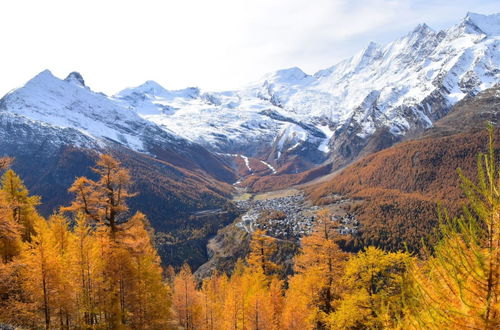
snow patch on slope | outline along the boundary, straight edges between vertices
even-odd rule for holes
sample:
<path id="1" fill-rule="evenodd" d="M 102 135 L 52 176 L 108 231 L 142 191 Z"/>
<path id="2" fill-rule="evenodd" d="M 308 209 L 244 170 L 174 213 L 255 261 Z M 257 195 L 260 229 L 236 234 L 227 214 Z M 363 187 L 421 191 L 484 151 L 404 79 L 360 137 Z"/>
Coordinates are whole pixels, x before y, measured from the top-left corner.
<path id="1" fill-rule="evenodd" d="M 266 162 L 261 160 L 261 163 L 267 166 L 272 172 L 272 174 L 276 174 L 277 172 L 275 168 L 273 166 Z"/>
<path id="2" fill-rule="evenodd" d="M 249 164 L 249 160 L 248 157 L 247 157 L 243 155 L 239 155 L 244 161 L 247 168 L 249 172 L 252 172 L 252 170 Z"/>
<path id="3" fill-rule="evenodd" d="M 329 125 L 321 126 L 321 125 L 317 127 L 323 132 L 323 134 L 327 137 L 319 144 L 318 149 L 319 150 L 324 153 L 329 153 L 330 151 L 329 143 L 334 133 L 328 126 Z"/>

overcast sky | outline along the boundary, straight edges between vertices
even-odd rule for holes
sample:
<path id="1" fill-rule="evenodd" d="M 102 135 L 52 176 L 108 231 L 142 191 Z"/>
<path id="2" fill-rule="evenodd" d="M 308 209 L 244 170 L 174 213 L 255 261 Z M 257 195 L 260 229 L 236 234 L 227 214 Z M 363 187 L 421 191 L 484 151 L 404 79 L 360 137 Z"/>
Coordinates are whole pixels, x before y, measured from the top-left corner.
<path id="1" fill-rule="evenodd" d="M 119 0 L 57 0 L 5 0 L 0 3 L 0 95 L 22 85 L 41 70 L 49 69 L 57 76 L 63 78 L 71 71 L 79 71 L 93 90 L 112 94 L 126 87 L 138 85 L 147 80 L 154 80 L 170 89 L 197 86 L 206 89 L 232 89 L 257 79 L 268 72 L 297 65 L 309 74 L 328 67 L 360 50 L 371 41 L 386 43 L 408 32 L 419 23 L 425 22 L 435 29 L 442 29 L 454 24 L 464 17 L 468 11 L 486 14 L 500 12 L 500 1 L 496 0 L 240 0 Z"/>

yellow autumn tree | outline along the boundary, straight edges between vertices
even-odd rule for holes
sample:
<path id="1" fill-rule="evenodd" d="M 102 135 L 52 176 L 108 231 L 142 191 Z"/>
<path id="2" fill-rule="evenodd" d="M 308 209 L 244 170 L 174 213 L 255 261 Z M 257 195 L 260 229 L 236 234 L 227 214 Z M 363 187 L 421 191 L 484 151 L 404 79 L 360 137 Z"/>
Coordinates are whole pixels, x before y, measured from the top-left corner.
<path id="1" fill-rule="evenodd" d="M 469 204 L 464 208 L 462 216 L 451 218 L 446 211 L 441 211 L 439 232 L 441 239 L 421 268 L 418 263 L 414 263 L 412 273 L 417 283 L 414 287 L 413 299 L 407 304 L 413 313 L 408 319 L 408 324 L 415 327 L 438 329 L 452 328 L 461 329 L 500 329 L 500 170 L 497 165 L 498 160 L 494 145 L 494 128 L 489 127 L 489 152 L 478 155 L 477 184 L 459 172 L 462 182 L 462 187 Z"/>
<path id="2" fill-rule="evenodd" d="M 202 319 L 203 325 L 199 328 L 209 330 L 220 329 L 224 329 L 225 318 L 229 318 L 225 303 L 227 294 L 229 293 L 229 286 L 227 274 L 220 274 L 216 272 L 209 277 L 203 280 L 200 292 L 201 293 L 202 307 L 203 312 Z"/>
<path id="3" fill-rule="evenodd" d="M 231 329 L 236 330 L 245 328 L 246 311 L 245 304 L 245 298 L 242 278 L 245 271 L 245 266 L 243 260 L 238 259 L 228 283 L 224 301 L 225 314 L 224 323 L 222 326 L 223 329 Z"/>
<path id="4" fill-rule="evenodd" d="M 11 218 L 21 226 L 21 237 L 23 241 L 29 241 L 34 231 L 34 223 L 36 219 L 40 217 L 36 210 L 36 206 L 40 204 L 40 196 L 30 196 L 29 192 L 20 178 L 14 171 L 9 169 L 3 175 L 1 179 L 1 191 L 3 191 L 5 200 L 7 203 L 7 207 L 11 213 Z"/>
<path id="5" fill-rule="evenodd" d="M 48 222 L 41 218 L 35 219 L 34 228 L 37 234 L 32 237 L 31 242 L 27 243 L 25 248 L 22 253 L 21 259 L 25 266 L 23 267 L 24 287 L 31 300 L 35 301 L 35 312 L 39 317 L 39 325 L 43 324 L 46 329 L 52 328 L 56 322 L 56 317 L 59 305 L 58 298 L 62 283 L 63 269 L 59 259 L 59 253 L 54 235 L 51 233 Z"/>
<path id="6" fill-rule="evenodd" d="M 160 265 L 160 259 L 152 243 L 151 238 L 145 226 L 147 220 L 144 214 L 138 212 L 125 224 L 128 228 L 122 231 L 123 241 L 131 257 L 130 266 L 130 273 L 124 284 L 128 287 L 125 304 L 130 315 L 128 322 L 133 329 L 153 329 L 166 328 L 168 324 L 170 307 L 169 288 L 162 280 L 162 269 Z"/>
<path id="7" fill-rule="evenodd" d="M 273 254 L 276 252 L 277 247 L 275 238 L 268 236 L 264 230 L 258 229 L 252 233 L 252 237 L 250 243 L 250 252 L 247 258 L 247 262 L 250 269 L 254 272 L 263 274 L 264 276 L 268 276 L 273 274 L 281 268 L 278 265 L 272 261 Z"/>
<path id="8" fill-rule="evenodd" d="M 80 327 L 91 327 L 97 325 L 99 321 L 98 300 L 97 289 L 102 281 L 99 277 L 98 266 L 102 257 L 98 252 L 98 248 L 94 232 L 95 229 L 90 225 L 84 213 L 79 212 L 75 219 L 74 234 L 70 243 L 70 252 L 72 256 L 72 261 L 71 276 L 75 277 L 76 287 L 76 302 L 78 313 L 76 317 L 77 323 Z"/>
<path id="9" fill-rule="evenodd" d="M 342 238 L 338 231 L 338 225 L 327 209 L 319 210 L 311 234 L 301 238 L 301 252 L 296 256 L 294 266 L 295 274 L 289 281 L 289 286 L 284 313 L 285 327 L 295 328 L 300 327 L 305 327 L 305 329 L 322 328 L 326 327 L 326 317 L 335 310 L 335 304 L 343 291 L 341 280 L 348 255 L 339 248 L 337 242 Z"/>
<path id="10" fill-rule="evenodd" d="M 0 157 L 0 171 L 2 171 L 8 169 L 12 163 L 14 159 L 11 157 Z"/>
<path id="11" fill-rule="evenodd" d="M 126 198 L 132 196 L 128 191 L 131 179 L 127 171 L 112 157 L 103 154 L 97 163 L 95 170 L 99 176 L 97 181 L 79 177 L 70 190 L 76 194 L 75 202 L 62 210 L 71 212 L 73 218 L 69 219 L 62 213 L 55 213 L 47 221 L 38 215 L 36 208 L 39 198 L 30 196 L 19 177 L 10 170 L 3 175 L 0 193 L 0 273 L 0 321 L 29 328 L 68 329 L 167 329 L 172 327 L 169 313 L 171 305 L 169 286 L 163 281 L 159 257 L 153 245 L 153 234 L 145 215 L 138 213 L 128 218 Z M 75 225 L 70 229 L 71 221 Z"/>
<path id="12" fill-rule="evenodd" d="M 38 323 L 36 314 L 32 312 L 35 308 L 35 304 L 26 293 L 24 289 L 25 276 L 24 275 L 24 264 L 20 262 L 18 257 L 22 250 L 22 240 L 31 238 L 34 218 L 30 208 L 29 202 L 35 202 L 35 198 L 30 198 L 26 189 L 20 180 L 12 171 L 8 171 L 2 177 L 2 183 L 0 187 L 0 322 L 5 322 L 12 325 L 27 326 L 32 326 Z M 0 159 L 0 172 L 6 171 L 14 159 L 8 157 L 4 157 Z M 12 185 L 5 181 L 12 181 Z M 10 188 L 11 191 L 6 191 Z"/>
<path id="13" fill-rule="evenodd" d="M 97 277 L 101 280 L 96 284 L 98 291 L 98 308 L 101 315 L 99 319 L 104 321 L 111 328 L 122 328 L 128 322 L 125 295 L 125 287 L 127 276 L 131 270 L 131 257 L 123 243 L 118 236 L 118 230 L 125 227 L 119 227 L 127 221 L 126 213 L 128 209 L 126 202 L 127 198 L 134 195 L 127 191 L 132 182 L 129 172 L 121 166 L 121 163 L 110 155 L 101 154 L 93 170 L 99 176 L 96 181 L 83 177 L 77 178 L 68 191 L 75 193 L 75 198 L 69 207 L 60 208 L 63 212 L 81 213 L 97 228 L 94 232 L 96 247 L 100 254 L 99 262 L 96 266 Z"/>
<path id="14" fill-rule="evenodd" d="M 359 253 L 348 261 L 343 278 L 345 286 L 345 291 L 335 312 L 328 317 L 329 324 L 331 329 L 355 329 L 366 328 L 373 329 L 396 328 L 404 316 L 404 304 L 407 299 L 409 280 L 408 269 L 412 257 L 407 253 L 399 252 L 386 252 L 374 247 L 369 247 L 364 251 Z"/>
<path id="15" fill-rule="evenodd" d="M 188 265 L 184 264 L 179 272 L 175 277 L 173 281 L 173 295 L 172 300 L 173 308 L 175 312 L 178 324 L 187 330 L 196 329 L 199 325 L 203 323 L 202 318 L 202 302 L 199 294 L 196 288 L 197 282 Z"/>
<path id="16" fill-rule="evenodd" d="M 78 297 L 84 311 L 79 317 L 81 321 L 88 326 L 97 324 L 115 329 L 133 327 L 146 329 L 151 328 L 165 327 L 169 316 L 169 288 L 163 283 L 160 261 L 145 225 L 147 221 L 144 215 L 139 213 L 130 218 L 127 217 L 127 198 L 134 196 L 128 190 L 132 182 L 129 172 L 121 166 L 120 162 L 108 155 L 101 155 L 94 170 L 98 175 L 98 180 L 94 181 L 84 177 L 78 178 L 69 190 L 75 194 L 75 199 L 69 207 L 64 207 L 63 211 L 72 212 L 77 219 L 75 254 L 74 258 L 81 281 Z"/>
<path id="17" fill-rule="evenodd" d="M 54 312 L 57 316 L 59 328 L 64 329 L 69 329 L 75 326 L 76 316 L 76 286 L 75 279 L 72 275 L 71 270 L 73 266 L 70 248 L 70 244 L 73 234 L 69 229 L 68 219 L 60 214 L 54 214 L 48 220 L 48 228 L 51 235 L 51 241 L 55 250 L 55 255 L 54 266 L 57 268 L 53 271 L 57 271 L 57 281 L 54 287 Z"/>
<path id="18" fill-rule="evenodd" d="M 76 179 L 69 191 L 75 194 L 75 199 L 69 207 L 62 208 L 64 211 L 81 212 L 85 213 L 88 217 L 97 223 L 109 227 L 111 236 L 114 237 L 118 229 L 118 225 L 126 219 L 126 213 L 128 209 L 126 202 L 127 198 L 132 197 L 136 194 L 129 192 L 132 181 L 128 170 L 122 167 L 121 163 L 110 155 L 102 154 L 97 161 L 96 166 L 93 170 L 99 177 L 97 181 L 82 177 Z"/>
<path id="19" fill-rule="evenodd" d="M 258 229 L 253 232 L 250 244 L 250 251 L 246 261 L 248 266 L 243 268 L 239 281 L 241 292 L 243 296 L 242 317 L 242 325 L 251 329 L 273 329 L 280 325 L 279 320 L 281 316 L 281 301 L 283 282 L 277 278 L 276 272 L 281 269 L 272 259 L 277 250 L 277 246 L 276 239 L 269 236 L 262 230 Z"/>
<path id="20" fill-rule="evenodd" d="M 267 329 L 278 330 L 283 328 L 283 324 L 282 319 L 285 300 L 284 295 L 284 282 L 276 277 L 273 277 L 269 285 L 267 292 L 267 301 L 265 307 L 267 317 L 268 321 Z"/>
<path id="21" fill-rule="evenodd" d="M 5 197 L 5 193 L 2 191 L 0 191 L 0 262 L 5 263 L 12 261 L 13 257 L 19 254 L 21 249 L 21 233 L 22 229 L 20 225 L 14 220 L 12 213 Z"/>

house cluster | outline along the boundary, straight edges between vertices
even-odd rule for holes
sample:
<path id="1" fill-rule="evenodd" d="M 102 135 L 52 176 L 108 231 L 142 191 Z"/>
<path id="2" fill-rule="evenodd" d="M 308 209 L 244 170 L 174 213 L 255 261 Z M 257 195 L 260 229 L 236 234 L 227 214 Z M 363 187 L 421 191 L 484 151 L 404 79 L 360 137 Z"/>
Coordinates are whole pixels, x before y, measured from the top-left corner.
<path id="1" fill-rule="evenodd" d="M 297 195 L 259 200 L 247 200 L 237 202 L 237 205 L 245 212 L 236 226 L 250 233 L 259 228 L 267 231 L 270 236 L 282 239 L 298 239 L 310 232 L 316 217 L 316 213 L 321 207 L 311 205 L 306 201 L 304 195 L 299 194 Z M 333 215 L 333 219 L 341 224 L 339 231 L 343 234 L 351 234 L 355 232 L 357 227 L 357 222 L 351 213 L 346 215 Z"/>

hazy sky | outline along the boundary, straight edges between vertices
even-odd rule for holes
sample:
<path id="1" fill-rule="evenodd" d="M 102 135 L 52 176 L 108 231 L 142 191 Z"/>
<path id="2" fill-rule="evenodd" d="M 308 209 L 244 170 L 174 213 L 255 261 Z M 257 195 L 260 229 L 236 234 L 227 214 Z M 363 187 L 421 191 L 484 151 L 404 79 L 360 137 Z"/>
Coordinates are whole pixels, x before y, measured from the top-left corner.
<path id="1" fill-rule="evenodd" d="M 419 23 L 425 22 L 435 29 L 445 28 L 459 21 L 469 11 L 487 14 L 500 12 L 500 1 L 496 0 L 284 0 L 144 0 L 137 1 L 91 0 L 5 0 L 0 2 L 0 95 L 22 85 L 41 70 L 49 69 L 57 76 L 63 78 L 71 71 L 79 71 L 93 90 L 112 94 L 126 87 L 138 85 L 147 80 L 155 80 L 167 88 L 181 88 L 189 86 L 198 86 L 205 89 L 230 89 L 258 79 L 265 73 L 282 68 L 297 66 L 309 73 L 328 67 L 360 50 L 371 41 L 386 43 L 408 32 Z"/>

